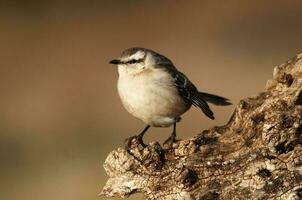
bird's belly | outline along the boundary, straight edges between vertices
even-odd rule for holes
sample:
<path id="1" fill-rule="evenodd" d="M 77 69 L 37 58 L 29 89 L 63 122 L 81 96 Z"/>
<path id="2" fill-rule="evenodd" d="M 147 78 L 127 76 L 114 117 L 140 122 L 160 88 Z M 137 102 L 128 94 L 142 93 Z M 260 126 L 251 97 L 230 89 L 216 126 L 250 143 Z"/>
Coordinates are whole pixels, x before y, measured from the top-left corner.
<path id="1" fill-rule="evenodd" d="M 190 105 L 186 103 L 178 93 L 177 89 L 171 86 L 167 85 L 162 85 L 151 83 L 141 83 L 133 81 L 131 82 L 127 81 L 119 80 L 118 87 L 119 94 L 123 104 L 127 111 L 136 117 L 142 120 L 147 124 L 154 126 L 169 126 L 175 122 L 175 118 L 179 117 L 182 114 L 189 109 Z"/>

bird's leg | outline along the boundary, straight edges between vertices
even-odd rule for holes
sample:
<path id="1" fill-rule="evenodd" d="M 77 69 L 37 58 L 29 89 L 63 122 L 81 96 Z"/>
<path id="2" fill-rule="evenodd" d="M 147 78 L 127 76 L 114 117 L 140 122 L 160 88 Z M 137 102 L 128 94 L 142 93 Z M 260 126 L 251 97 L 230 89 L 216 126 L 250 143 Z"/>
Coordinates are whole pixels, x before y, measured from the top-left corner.
<path id="1" fill-rule="evenodd" d="M 150 127 L 150 125 L 147 125 L 143 130 L 137 137 L 138 142 L 142 145 L 142 147 L 146 148 L 144 147 L 148 146 L 143 142 L 143 137 L 146 132 L 147 132 Z"/>
<path id="2" fill-rule="evenodd" d="M 173 126 L 173 130 L 169 138 L 162 144 L 165 144 L 163 145 L 168 144 L 168 148 L 171 149 L 173 144 L 176 140 L 176 125 L 177 121 L 175 122 L 174 122 Z"/>
<path id="3" fill-rule="evenodd" d="M 142 131 L 139 135 L 130 137 L 126 139 L 126 143 L 125 148 L 130 154 L 132 140 L 135 138 L 136 138 L 140 145 L 144 148 L 148 145 L 144 144 L 143 139 L 144 134 L 147 132 L 150 127 L 150 125 L 147 125 Z"/>

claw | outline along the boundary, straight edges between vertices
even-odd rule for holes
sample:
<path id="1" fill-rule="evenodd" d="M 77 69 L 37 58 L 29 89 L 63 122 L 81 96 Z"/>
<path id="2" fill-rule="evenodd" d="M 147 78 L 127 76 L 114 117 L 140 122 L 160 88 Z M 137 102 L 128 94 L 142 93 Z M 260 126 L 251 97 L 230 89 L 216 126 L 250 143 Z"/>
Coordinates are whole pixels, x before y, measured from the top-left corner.
<path id="1" fill-rule="evenodd" d="M 144 148 L 148 146 L 145 143 L 144 145 L 143 138 L 144 135 L 150 127 L 150 125 L 147 125 L 139 135 L 130 137 L 126 139 L 126 143 L 125 148 L 126 149 L 128 153 L 132 155 L 131 150 L 131 146 L 133 138 L 134 139 L 136 139 L 139 144 L 140 145 Z"/>
<path id="2" fill-rule="evenodd" d="M 141 161 L 137 156 L 133 154 L 131 150 L 132 148 L 131 149 L 133 139 L 135 139 L 138 143 L 139 146 L 140 144 L 143 148 L 147 147 L 146 143 L 145 145 L 141 137 L 139 136 L 132 136 L 128 138 L 124 141 L 126 142 L 125 146 L 125 150 L 132 156 L 137 160 L 141 162 Z"/>
<path id="3" fill-rule="evenodd" d="M 137 139 L 135 140 L 140 141 L 138 137 L 139 136 L 132 136 L 128 138 L 126 138 L 125 143 L 125 149 L 129 155 L 133 156 L 134 158 L 140 162 L 142 161 L 133 153 L 132 152 L 131 150 L 133 149 L 131 148 L 133 139 Z M 140 145 L 144 146 L 145 144 L 143 143 Z"/>
<path id="4" fill-rule="evenodd" d="M 132 136 L 128 138 L 124 141 L 126 142 L 125 148 L 127 149 L 131 149 L 131 147 L 133 139 L 136 139 L 139 145 L 140 145 L 144 148 L 148 146 L 145 144 L 144 143 L 141 137 L 137 136 Z"/>

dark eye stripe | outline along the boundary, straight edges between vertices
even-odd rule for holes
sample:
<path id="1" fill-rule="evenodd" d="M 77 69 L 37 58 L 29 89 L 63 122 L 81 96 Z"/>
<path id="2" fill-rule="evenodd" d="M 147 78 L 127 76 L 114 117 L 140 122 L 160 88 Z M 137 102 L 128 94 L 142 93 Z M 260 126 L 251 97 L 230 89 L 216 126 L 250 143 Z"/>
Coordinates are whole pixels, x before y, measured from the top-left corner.
<path id="1" fill-rule="evenodd" d="M 137 60 L 133 59 L 128 61 L 127 60 L 126 64 L 131 64 L 138 63 L 143 61 L 143 59 L 141 59 Z"/>
<path id="2" fill-rule="evenodd" d="M 126 63 L 128 64 L 132 64 L 137 63 L 137 60 L 136 60 L 132 59 L 134 60 L 130 60 Z"/>

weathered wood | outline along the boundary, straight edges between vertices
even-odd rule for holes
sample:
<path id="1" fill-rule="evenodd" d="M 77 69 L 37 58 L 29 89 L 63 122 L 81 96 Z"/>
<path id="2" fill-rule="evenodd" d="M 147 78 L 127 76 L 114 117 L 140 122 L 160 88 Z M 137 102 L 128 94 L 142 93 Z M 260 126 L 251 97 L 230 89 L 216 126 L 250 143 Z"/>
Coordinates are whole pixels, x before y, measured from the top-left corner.
<path id="1" fill-rule="evenodd" d="M 204 131 L 191 139 L 181 140 L 174 144 L 171 150 L 165 150 L 156 142 L 150 143 L 146 149 L 139 148 L 135 140 L 132 149 L 134 157 L 127 153 L 123 148 L 119 148 L 109 154 L 104 164 L 105 169 L 109 178 L 101 193 L 108 197 L 115 196 L 126 197 L 137 192 L 144 193 L 146 200 L 170 200 L 174 199 L 182 200 L 247 199 L 302 199 L 302 84 L 302 53 L 283 64 L 275 67 L 272 80 L 267 81 L 266 91 L 256 96 L 241 100 L 228 123 L 223 126 L 218 126 Z"/>

